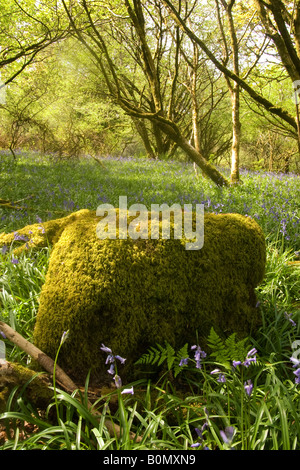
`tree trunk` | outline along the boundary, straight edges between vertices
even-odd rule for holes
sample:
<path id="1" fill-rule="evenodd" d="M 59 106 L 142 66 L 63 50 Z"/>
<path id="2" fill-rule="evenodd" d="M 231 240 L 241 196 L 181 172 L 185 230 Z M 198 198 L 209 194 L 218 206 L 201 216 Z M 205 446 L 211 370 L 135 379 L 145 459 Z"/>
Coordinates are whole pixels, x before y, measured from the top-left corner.
<path id="1" fill-rule="evenodd" d="M 175 141 L 180 148 L 190 157 L 192 161 L 196 163 L 200 168 L 216 185 L 221 186 L 228 186 L 229 182 L 216 168 L 207 161 L 199 151 L 193 146 L 180 134 L 179 130 L 175 124 L 171 122 L 167 124 L 166 120 L 162 121 L 160 121 L 160 126 L 163 132 L 168 135 L 171 139 Z"/>
<path id="2" fill-rule="evenodd" d="M 233 90 L 232 97 L 232 126 L 233 130 L 232 135 L 233 139 L 232 140 L 231 166 L 231 183 L 234 184 L 239 182 L 239 172 L 240 150 L 240 146 L 241 126 L 239 117 L 240 113 L 239 106 L 239 85 L 235 85 Z"/>
<path id="3" fill-rule="evenodd" d="M 231 163 L 231 183 L 235 184 L 239 182 L 239 171 L 240 149 L 241 128 L 240 115 L 240 89 L 239 84 L 235 82 L 231 85 L 229 78 L 225 76 L 231 95 L 232 117 L 232 140 Z M 233 68 L 235 75 L 239 76 L 238 44 L 232 12 L 232 9 L 235 3 L 235 0 L 231 0 L 228 3 L 224 0 L 221 1 L 225 10 L 229 27 L 233 64 Z M 220 17 L 219 18 L 219 22 L 225 44 L 225 48 L 227 52 L 226 40 L 225 35 Z M 229 60 L 227 56 L 225 60 Z"/>
<path id="4" fill-rule="evenodd" d="M 148 158 L 152 159 L 156 159 L 157 157 L 152 147 L 152 145 L 150 141 L 147 129 L 143 121 L 139 119 L 133 117 L 132 120 L 136 129 L 142 140 Z"/>
<path id="5" fill-rule="evenodd" d="M 215 66 L 230 79 L 236 82 L 243 90 L 247 92 L 254 101 L 265 108 L 269 112 L 282 119 L 290 125 L 297 131 L 297 124 L 295 118 L 287 111 L 271 102 L 260 94 L 242 78 L 227 68 L 217 57 L 196 34 L 191 31 L 176 9 L 171 1 L 167 0 L 162 0 L 163 4 L 167 7 L 171 15 L 175 21 L 185 32 L 190 39 L 198 44 Z"/>

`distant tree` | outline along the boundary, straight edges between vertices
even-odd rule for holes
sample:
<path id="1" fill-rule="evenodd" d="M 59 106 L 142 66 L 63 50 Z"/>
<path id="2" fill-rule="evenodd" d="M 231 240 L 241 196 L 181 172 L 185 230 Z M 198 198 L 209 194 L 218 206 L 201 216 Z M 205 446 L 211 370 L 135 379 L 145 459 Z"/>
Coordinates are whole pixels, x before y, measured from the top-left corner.
<path id="1" fill-rule="evenodd" d="M 254 0 L 266 34 L 273 42 L 284 67 L 294 85 L 295 91 L 299 90 L 300 86 L 300 1 L 295 1 L 269 0 L 265 1 L 261 0 Z M 299 107 L 299 100 L 297 97 L 296 102 L 296 110 L 299 153 L 300 151 L 300 130 Z"/>
<path id="2" fill-rule="evenodd" d="M 237 83 L 243 91 L 247 93 L 256 104 L 263 107 L 266 111 L 288 123 L 293 129 L 297 131 L 297 120 L 288 110 L 281 107 L 272 102 L 262 94 L 257 91 L 248 78 L 248 73 L 245 78 L 238 75 L 227 67 L 213 50 L 207 45 L 195 31 L 191 29 L 185 17 L 180 13 L 189 2 L 179 2 L 181 5 L 181 9 L 177 8 L 175 3 L 168 0 L 161 0 L 166 7 L 174 20 L 192 41 L 196 43 L 203 51 L 215 66 L 219 70 L 229 79 Z M 297 5 L 300 2 L 296 2 Z M 297 12 L 299 7 L 297 6 Z"/>
<path id="3" fill-rule="evenodd" d="M 72 3 L 67 4 L 65 0 L 62 1 L 70 23 L 70 28 L 97 64 L 106 82 L 107 89 L 112 97 L 125 112 L 133 118 L 147 120 L 152 124 L 157 143 L 165 135 L 187 154 L 201 169 L 208 176 L 218 185 L 227 185 L 228 181 L 188 140 L 176 118 L 172 104 L 179 89 L 177 80 L 179 63 L 175 52 L 172 63 L 168 63 L 170 73 L 169 79 L 162 82 L 162 67 L 166 65 L 163 59 L 164 53 L 171 47 L 173 36 L 155 36 L 155 28 L 152 22 L 155 15 L 147 13 L 153 9 L 161 9 L 161 2 L 147 2 L 123 0 L 116 5 L 112 4 L 101 7 L 97 4 L 97 9 L 94 3 L 83 0 L 80 5 Z M 120 30 L 129 30 L 123 54 L 128 54 L 128 49 L 139 54 L 135 64 L 139 71 L 138 78 L 142 73 L 143 80 L 134 81 L 134 87 L 128 85 L 128 79 L 122 73 L 114 56 L 113 38 L 116 30 L 115 23 Z M 84 16 L 85 31 L 82 28 L 82 20 Z M 108 38 L 108 31 L 110 27 L 113 32 Z M 131 79 L 133 70 L 128 72 Z"/>
<path id="4" fill-rule="evenodd" d="M 52 44 L 57 42 L 65 38 L 69 35 L 68 24 L 65 20 L 57 1 L 51 0 L 46 3 L 32 0 L 27 0 L 26 2 L 14 0 L 1 0 L 0 23 L 0 70 L 3 69 L 5 73 L 2 78 L 4 86 L 11 82 L 31 64 L 36 60 L 40 52 L 45 50 Z"/>

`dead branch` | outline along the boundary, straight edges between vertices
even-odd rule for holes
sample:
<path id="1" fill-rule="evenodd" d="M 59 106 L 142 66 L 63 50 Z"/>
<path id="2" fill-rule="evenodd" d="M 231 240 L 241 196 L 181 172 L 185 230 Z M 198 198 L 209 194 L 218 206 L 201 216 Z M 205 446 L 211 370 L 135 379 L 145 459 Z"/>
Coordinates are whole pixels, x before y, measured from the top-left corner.
<path id="1" fill-rule="evenodd" d="M 39 363 L 45 370 L 51 374 L 53 374 L 54 368 L 54 360 L 45 354 L 45 353 L 28 341 L 25 338 L 4 322 L 0 321 L 0 331 L 4 334 L 6 338 L 17 346 Z M 57 381 L 65 388 L 68 393 L 72 393 L 79 389 L 69 376 L 56 364 L 55 374 Z M 106 420 L 105 424 L 111 436 L 115 436 L 120 437 L 121 433 L 121 428 L 110 420 Z M 140 442 L 142 438 L 140 436 L 136 436 L 134 433 L 130 433 L 131 439 Z M 94 409 L 92 412 L 96 416 L 101 416 L 100 412 Z M 89 408 L 92 409 L 93 407 L 92 403 L 88 401 Z"/>

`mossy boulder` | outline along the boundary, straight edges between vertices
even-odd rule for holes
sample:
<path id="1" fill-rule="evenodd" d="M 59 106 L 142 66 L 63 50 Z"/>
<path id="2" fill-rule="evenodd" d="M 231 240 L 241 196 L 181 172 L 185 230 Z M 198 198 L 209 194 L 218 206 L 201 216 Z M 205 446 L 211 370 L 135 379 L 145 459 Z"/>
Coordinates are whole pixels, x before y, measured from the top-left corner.
<path id="1" fill-rule="evenodd" d="M 37 248 L 37 249 L 49 246 L 53 246 L 59 239 L 65 227 L 77 220 L 87 215 L 90 211 L 83 209 L 64 217 L 34 224 L 28 225 L 11 233 L 0 233 L 0 247 L 6 246 L 8 248 L 12 248 L 15 254 L 19 254 L 25 250 Z"/>
<path id="2" fill-rule="evenodd" d="M 105 354 L 100 350 L 101 342 L 113 349 L 114 353 L 127 358 L 125 371 L 129 374 L 132 363 L 152 345 L 166 341 L 176 347 L 181 347 L 187 342 L 196 343 L 196 332 L 203 343 L 212 325 L 219 332 L 229 333 L 236 332 L 242 337 L 258 326 L 260 317 L 256 304 L 255 287 L 263 280 L 265 265 L 265 241 L 262 231 L 253 219 L 236 214 L 206 214 L 204 221 L 204 245 L 202 249 L 187 251 L 182 240 L 172 239 L 100 240 L 95 233 L 99 219 L 94 212 L 85 211 L 64 226 L 60 232 L 52 251 L 46 280 L 41 292 L 39 309 L 34 334 L 34 343 L 49 356 L 55 356 L 63 332 L 69 329 L 69 336 L 60 351 L 59 363 L 67 372 L 76 377 L 84 377 L 91 367 L 100 373 L 106 373 Z"/>
<path id="3" fill-rule="evenodd" d="M 44 374 L 42 375 L 19 364 L 8 362 L 0 359 L 0 413 L 4 413 L 7 407 L 7 403 L 11 394 L 16 387 L 18 388 L 14 395 L 14 400 L 18 399 L 21 395 L 24 397 L 36 406 L 37 408 L 46 409 L 52 398 L 53 394 L 49 387 L 50 383 L 48 377 Z"/>

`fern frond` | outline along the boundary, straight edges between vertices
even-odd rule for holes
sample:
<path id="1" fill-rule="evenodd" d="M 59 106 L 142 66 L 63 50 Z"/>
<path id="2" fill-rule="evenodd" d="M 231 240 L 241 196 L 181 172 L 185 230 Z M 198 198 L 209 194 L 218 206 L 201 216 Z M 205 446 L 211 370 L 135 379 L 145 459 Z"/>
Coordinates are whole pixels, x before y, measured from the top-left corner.
<path id="1" fill-rule="evenodd" d="M 184 358 L 188 358 L 189 357 L 188 344 L 187 342 L 176 354 L 176 360 L 174 364 L 174 377 L 176 378 L 179 373 L 183 370 L 185 366 L 179 366 L 180 361 Z"/>
<path id="2" fill-rule="evenodd" d="M 165 346 L 158 344 L 154 347 L 150 347 L 147 353 L 143 354 L 134 364 L 154 365 L 161 366 L 165 361 L 167 364 L 168 370 L 171 370 L 173 363 L 175 359 L 175 351 L 173 347 L 169 343 L 165 342 Z"/>
<path id="3" fill-rule="evenodd" d="M 136 364 L 153 365 L 161 360 L 163 354 L 164 348 L 164 347 L 158 344 L 157 343 L 157 347 L 150 347 L 147 352 L 142 355 L 135 363 Z"/>
<path id="4" fill-rule="evenodd" d="M 211 351 L 210 355 L 216 359 L 216 362 L 219 362 L 224 364 L 228 364 L 230 360 L 230 355 L 229 357 L 228 351 L 225 345 L 223 340 L 220 337 L 215 331 L 213 327 L 212 327 L 209 334 L 207 342 L 208 342 L 208 346 L 211 350 Z"/>
<path id="5" fill-rule="evenodd" d="M 208 338 L 208 345 L 211 350 L 211 356 L 215 358 L 217 362 L 221 363 L 227 366 L 234 360 L 239 360 L 243 361 L 246 355 L 247 351 L 247 345 L 246 345 L 248 338 L 245 338 L 241 340 L 236 340 L 236 333 L 231 334 L 229 337 L 224 340 L 218 335 L 212 327 Z"/>

